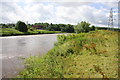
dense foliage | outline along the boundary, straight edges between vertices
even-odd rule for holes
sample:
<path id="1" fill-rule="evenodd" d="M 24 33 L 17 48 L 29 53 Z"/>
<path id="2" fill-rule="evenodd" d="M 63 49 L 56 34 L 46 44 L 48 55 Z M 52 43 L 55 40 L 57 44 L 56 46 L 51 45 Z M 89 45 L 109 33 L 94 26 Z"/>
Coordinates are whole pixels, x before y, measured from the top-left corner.
<path id="1" fill-rule="evenodd" d="M 20 21 L 19 20 L 16 24 L 16 29 L 22 32 L 27 32 L 28 30 L 27 26 L 24 22 Z"/>
<path id="2" fill-rule="evenodd" d="M 118 76 L 118 53 L 118 33 L 116 32 L 101 30 L 97 31 L 92 31 L 88 33 L 73 34 L 63 35 L 59 35 L 58 38 L 58 42 L 54 45 L 57 45 L 45 55 L 41 57 L 39 56 L 34 56 L 27 58 L 25 64 L 26 68 L 17 76 L 20 78 L 107 78 L 117 78 Z"/>
<path id="3" fill-rule="evenodd" d="M 82 22 L 77 24 L 74 28 L 75 28 L 75 32 L 78 33 L 85 32 L 89 32 L 90 30 L 90 23 L 83 21 Z"/>
<path id="4" fill-rule="evenodd" d="M 65 32 L 70 33 L 75 33 L 75 32 L 77 33 L 86 32 L 98 30 L 109 30 L 116 31 L 120 32 L 120 29 L 118 28 L 110 28 L 110 29 L 106 27 L 99 27 L 93 26 L 95 25 L 90 26 L 91 24 L 87 22 L 83 21 L 77 24 L 78 25 L 64 24 L 55 24 L 49 23 L 51 24 L 47 23 L 43 23 L 27 24 L 27 26 L 24 22 L 18 21 L 16 25 L 12 23 L 10 24 L 0 24 L 0 31 L 1 29 L 0 35 L 5 36 L 19 35 L 34 34 L 40 34 L 55 33 L 59 33 L 63 32 L 61 33 Z M 15 29 L 16 27 L 16 31 Z"/>
<path id="5" fill-rule="evenodd" d="M 90 29 L 91 31 L 95 31 L 95 26 L 93 24 Z"/>
<path id="6" fill-rule="evenodd" d="M 60 31 L 64 32 L 73 33 L 74 31 L 73 25 L 69 24 L 54 24 L 50 23 L 52 24 L 46 23 L 36 23 L 31 26 L 34 27 L 38 29 L 42 29 L 52 31 Z"/>
<path id="7" fill-rule="evenodd" d="M 0 24 L 0 28 L 14 28 L 15 26 L 15 24 Z"/>

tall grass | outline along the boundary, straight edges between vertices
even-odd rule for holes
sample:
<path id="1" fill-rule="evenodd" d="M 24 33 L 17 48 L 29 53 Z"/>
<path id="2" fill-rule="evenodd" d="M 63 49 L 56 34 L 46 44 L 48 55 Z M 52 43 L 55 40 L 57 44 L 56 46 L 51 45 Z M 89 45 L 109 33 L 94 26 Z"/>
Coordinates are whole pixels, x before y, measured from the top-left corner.
<path id="1" fill-rule="evenodd" d="M 118 37 L 117 32 L 108 31 L 104 30 L 98 30 L 100 31 L 96 31 L 88 33 L 77 34 L 61 35 L 58 36 L 58 42 L 54 45 L 57 45 L 45 55 L 42 57 L 38 56 L 34 56 L 26 59 L 26 61 L 25 65 L 27 65 L 27 67 L 22 71 L 18 77 L 31 78 L 105 78 L 117 78 L 118 76 L 118 65 L 117 67 L 118 61 L 118 54 L 117 56 L 118 50 L 118 45 L 117 47 L 118 41 Z"/>

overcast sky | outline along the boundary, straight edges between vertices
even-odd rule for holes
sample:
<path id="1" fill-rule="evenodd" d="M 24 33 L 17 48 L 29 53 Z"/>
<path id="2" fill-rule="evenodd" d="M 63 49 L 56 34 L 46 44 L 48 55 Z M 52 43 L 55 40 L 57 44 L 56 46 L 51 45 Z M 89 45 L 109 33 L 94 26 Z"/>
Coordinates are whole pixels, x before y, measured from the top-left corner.
<path id="1" fill-rule="evenodd" d="M 72 24 L 76 24 L 81 21 L 87 21 L 97 26 L 107 26 L 108 24 L 108 18 L 110 10 L 110 8 L 113 8 L 114 13 L 114 25 L 117 26 L 118 22 L 118 18 L 117 20 L 118 14 L 118 5 L 117 1 L 119 0 L 96 0 L 69 0 L 63 1 L 65 0 L 43 0 L 45 1 L 39 0 L 5 0 L 0 2 L 1 3 L 0 14 L 2 17 L 0 19 L 0 23 L 15 23 L 20 20 L 26 22 L 28 21 L 28 23 L 46 22 L 51 23 L 57 23 Z"/>

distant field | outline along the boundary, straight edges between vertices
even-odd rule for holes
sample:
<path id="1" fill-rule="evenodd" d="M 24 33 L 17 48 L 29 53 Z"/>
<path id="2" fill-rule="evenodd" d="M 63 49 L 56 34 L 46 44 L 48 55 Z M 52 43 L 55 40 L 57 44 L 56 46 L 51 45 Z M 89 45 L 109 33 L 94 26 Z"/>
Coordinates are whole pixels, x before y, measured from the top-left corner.
<path id="1" fill-rule="evenodd" d="M 96 31 L 92 31 L 88 33 L 73 34 L 63 35 L 59 35 L 58 37 L 58 41 L 59 42 L 55 43 L 55 47 L 51 50 L 45 55 L 41 57 L 40 56 L 36 56 L 30 57 L 25 60 L 25 64 L 26 68 L 21 72 L 20 73 L 17 77 L 22 78 L 117 78 L 118 76 L 118 32 L 116 32 L 105 30 L 98 30 Z"/>
<path id="2" fill-rule="evenodd" d="M 22 35 L 26 35 L 39 34 L 49 34 L 56 33 L 60 33 L 60 31 L 53 31 L 41 30 L 37 30 L 37 29 L 30 31 L 32 30 L 28 30 L 28 32 L 21 32 L 15 29 L 11 28 L 0 28 L 0 35 L 5 36 L 9 36 Z"/>

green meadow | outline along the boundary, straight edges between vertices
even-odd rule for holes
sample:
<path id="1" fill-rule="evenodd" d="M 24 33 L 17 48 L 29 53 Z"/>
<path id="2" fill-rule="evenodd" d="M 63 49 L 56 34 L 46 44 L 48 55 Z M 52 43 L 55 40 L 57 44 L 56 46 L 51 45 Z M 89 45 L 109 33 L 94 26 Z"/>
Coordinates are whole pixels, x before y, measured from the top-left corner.
<path id="1" fill-rule="evenodd" d="M 44 30 L 32 29 L 28 29 L 28 31 L 26 32 L 21 32 L 13 28 L 0 28 L 0 35 L 5 36 L 9 36 L 22 35 L 26 35 L 39 34 L 47 34 L 60 33 L 60 31 L 52 31 Z"/>

